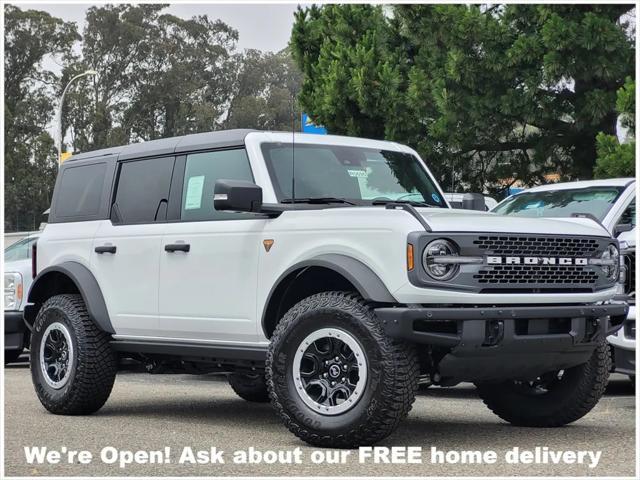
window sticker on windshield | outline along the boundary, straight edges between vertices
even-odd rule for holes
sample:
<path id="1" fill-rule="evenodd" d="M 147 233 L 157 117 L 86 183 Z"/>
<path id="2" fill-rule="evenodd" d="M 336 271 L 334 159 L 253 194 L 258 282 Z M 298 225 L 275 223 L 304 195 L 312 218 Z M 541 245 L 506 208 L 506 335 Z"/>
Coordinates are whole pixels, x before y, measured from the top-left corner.
<path id="1" fill-rule="evenodd" d="M 441 200 L 438 194 L 434 193 L 432 193 L 431 197 L 436 203 L 440 203 Z"/>
<path id="2" fill-rule="evenodd" d="M 544 202 L 540 200 L 539 201 L 535 201 L 526 205 L 524 208 L 525 210 L 542 208 L 544 206 Z"/>
<path id="3" fill-rule="evenodd" d="M 184 210 L 190 210 L 197 209 L 201 208 L 202 196 L 205 176 L 195 176 L 188 179 L 186 196 Z"/>
<path id="4" fill-rule="evenodd" d="M 366 170 L 356 169 L 358 170 L 352 169 L 348 169 L 347 171 L 350 177 L 363 178 L 367 178 L 369 174 Z"/>

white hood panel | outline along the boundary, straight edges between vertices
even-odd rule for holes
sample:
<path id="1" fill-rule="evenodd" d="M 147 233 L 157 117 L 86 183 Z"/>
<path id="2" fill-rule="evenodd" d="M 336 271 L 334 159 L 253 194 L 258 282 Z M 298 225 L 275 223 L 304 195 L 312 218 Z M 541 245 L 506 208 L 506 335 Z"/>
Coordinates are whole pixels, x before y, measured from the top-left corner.
<path id="1" fill-rule="evenodd" d="M 589 220 L 571 221 L 564 219 L 536 218 L 526 218 L 511 216 L 507 216 L 469 210 L 451 209 L 431 209 L 419 208 L 418 210 L 430 226 L 434 232 L 462 232 L 495 233 L 518 233 L 599 236 L 611 237 L 609 233 L 595 222 Z"/>

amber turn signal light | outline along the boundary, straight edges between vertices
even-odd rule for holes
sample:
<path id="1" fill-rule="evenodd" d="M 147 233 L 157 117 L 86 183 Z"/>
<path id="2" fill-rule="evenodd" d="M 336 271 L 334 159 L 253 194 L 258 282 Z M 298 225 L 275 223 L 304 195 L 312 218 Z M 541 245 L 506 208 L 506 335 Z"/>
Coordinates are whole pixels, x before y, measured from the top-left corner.
<path id="1" fill-rule="evenodd" d="M 412 244 L 408 243 L 407 246 L 407 267 L 408 271 L 412 271 L 414 268 L 414 248 Z"/>

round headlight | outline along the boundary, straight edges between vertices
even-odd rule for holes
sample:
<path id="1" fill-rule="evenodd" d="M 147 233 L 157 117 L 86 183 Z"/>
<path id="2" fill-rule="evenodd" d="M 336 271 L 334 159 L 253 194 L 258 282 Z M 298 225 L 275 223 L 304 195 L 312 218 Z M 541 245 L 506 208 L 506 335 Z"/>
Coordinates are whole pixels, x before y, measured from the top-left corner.
<path id="1" fill-rule="evenodd" d="M 605 274 L 609 280 L 617 280 L 620 272 L 620 257 L 619 252 L 616 246 L 612 244 L 610 244 L 603 253 L 601 257 L 602 260 L 613 260 L 612 264 L 602 265 L 602 269 Z"/>
<path id="2" fill-rule="evenodd" d="M 424 249 L 422 258 L 424 267 L 427 273 L 434 279 L 442 281 L 448 280 L 454 277 L 459 272 L 459 265 L 450 263 L 440 263 L 437 257 L 448 256 L 458 256 L 458 249 L 454 243 L 444 239 L 438 239 L 429 243 Z"/>

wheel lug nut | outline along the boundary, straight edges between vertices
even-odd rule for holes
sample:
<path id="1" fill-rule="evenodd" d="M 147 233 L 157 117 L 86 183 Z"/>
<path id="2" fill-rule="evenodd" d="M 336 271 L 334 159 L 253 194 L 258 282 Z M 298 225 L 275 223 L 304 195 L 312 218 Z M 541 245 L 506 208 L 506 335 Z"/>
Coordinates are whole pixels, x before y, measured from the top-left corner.
<path id="1" fill-rule="evenodd" d="M 331 384 L 333 386 L 335 386 L 336 382 L 334 381 L 332 381 Z"/>
<path id="2" fill-rule="evenodd" d="M 327 372 L 326 374 L 325 372 L 323 375 L 324 378 L 327 378 L 328 376 Z"/>
<path id="3" fill-rule="evenodd" d="M 343 364 L 343 370 L 345 370 L 346 371 L 348 367 L 347 367 L 346 363 L 344 366 Z"/>
<path id="4" fill-rule="evenodd" d="M 339 362 L 339 358 L 337 355 L 335 358 L 336 363 L 337 362 Z"/>
<path id="5" fill-rule="evenodd" d="M 346 380 L 346 378 L 344 377 L 340 380 L 344 383 Z"/>

